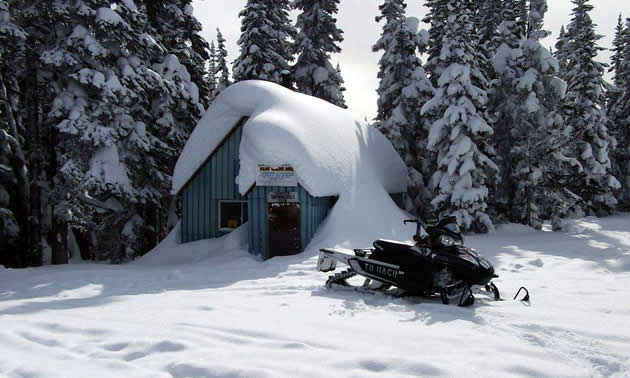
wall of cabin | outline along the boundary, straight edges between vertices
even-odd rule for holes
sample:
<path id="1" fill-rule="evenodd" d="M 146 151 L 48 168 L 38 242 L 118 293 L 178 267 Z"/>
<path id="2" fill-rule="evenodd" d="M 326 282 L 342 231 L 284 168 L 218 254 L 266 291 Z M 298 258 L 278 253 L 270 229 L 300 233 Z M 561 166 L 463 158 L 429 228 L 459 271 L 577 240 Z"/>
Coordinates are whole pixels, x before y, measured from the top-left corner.
<path id="1" fill-rule="evenodd" d="M 181 239 L 183 243 L 223 236 L 226 232 L 219 231 L 218 221 L 219 207 L 219 200 L 247 200 L 239 192 L 235 179 L 238 175 L 240 166 L 239 161 L 239 148 L 245 119 L 241 119 L 240 123 L 224 141 L 209 159 L 202 166 L 181 191 L 182 195 L 182 210 Z"/>

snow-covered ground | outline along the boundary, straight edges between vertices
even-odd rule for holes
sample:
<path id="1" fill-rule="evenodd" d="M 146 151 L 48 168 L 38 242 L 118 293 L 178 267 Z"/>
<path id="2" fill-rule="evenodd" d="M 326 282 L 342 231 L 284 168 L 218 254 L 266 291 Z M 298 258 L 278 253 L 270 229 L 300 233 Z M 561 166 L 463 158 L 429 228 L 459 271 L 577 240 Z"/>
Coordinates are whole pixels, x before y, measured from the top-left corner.
<path id="1" fill-rule="evenodd" d="M 501 277 L 495 281 L 507 298 L 522 284 L 528 287 L 533 297 L 530 304 L 514 301 L 493 302 L 478 296 L 474 307 L 443 306 L 438 300 L 394 299 L 380 294 L 372 295 L 324 290 L 326 274 L 316 272 L 317 249 L 329 240 L 318 236 L 304 254 L 258 262 L 245 251 L 243 229 L 220 239 L 177 246 L 171 238 L 144 258 L 126 265 L 80 264 L 21 270 L 0 269 L 0 376 L 19 377 L 172 377 L 445 376 L 630 376 L 630 213 L 602 219 L 588 218 L 570 222 L 566 233 L 540 232 L 518 225 L 499 226 L 496 234 L 469 236 L 465 242 L 490 258 Z M 366 242 L 349 238 L 347 244 Z M 322 231 L 336 225 L 325 224 Z"/>

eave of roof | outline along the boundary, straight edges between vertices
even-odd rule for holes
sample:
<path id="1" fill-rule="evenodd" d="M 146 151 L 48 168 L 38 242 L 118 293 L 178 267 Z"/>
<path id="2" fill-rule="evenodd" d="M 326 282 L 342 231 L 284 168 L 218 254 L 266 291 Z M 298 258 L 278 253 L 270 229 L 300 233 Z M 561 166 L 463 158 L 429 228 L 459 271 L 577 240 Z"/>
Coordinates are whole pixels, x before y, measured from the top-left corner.
<path id="1" fill-rule="evenodd" d="M 238 129 L 238 128 L 243 126 L 246 122 L 249 116 L 243 116 L 230 130 L 223 138 L 219 144 L 214 148 L 210 154 L 197 169 L 186 182 L 179 191 L 175 193 L 176 196 L 180 195 L 190 183 L 212 158 L 219 149 Z"/>

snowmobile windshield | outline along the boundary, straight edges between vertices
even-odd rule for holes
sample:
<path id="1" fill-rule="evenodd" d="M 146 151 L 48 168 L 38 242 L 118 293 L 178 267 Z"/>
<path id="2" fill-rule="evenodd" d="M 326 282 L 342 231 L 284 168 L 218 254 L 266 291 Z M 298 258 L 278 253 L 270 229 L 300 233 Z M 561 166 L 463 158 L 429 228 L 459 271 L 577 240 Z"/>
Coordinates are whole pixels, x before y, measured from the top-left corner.
<path id="1" fill-rule="evenodd" d="M 445 225 L 444 224 L 444 228 L 449 231 L 456 234 L 461 234 L 461 231 L 459 227 L 456 223 L 450 223 Z"/>
<path id="2" fill-rule="evenodd" d="M 457 244 L 463 244 L 464 238 L 460 228 L 459 228 L 456 217 L 450 217 L 443 219 L 440 223 L 440 229 L 442 234 L 450 237 L 454 238 Z"/>

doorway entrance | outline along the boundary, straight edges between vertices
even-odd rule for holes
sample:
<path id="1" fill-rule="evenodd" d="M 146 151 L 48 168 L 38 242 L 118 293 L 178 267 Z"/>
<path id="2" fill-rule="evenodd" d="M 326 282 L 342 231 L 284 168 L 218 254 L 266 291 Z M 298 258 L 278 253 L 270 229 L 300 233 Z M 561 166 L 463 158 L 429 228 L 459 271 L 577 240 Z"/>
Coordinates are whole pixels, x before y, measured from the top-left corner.
<path id="1" fill-rule="evenodd" d="M 300 204 L 293 202 L 277 202 L 275 203 L 269 203 L 269 247 L 270 257 L 277 256 L 284 256 L 293 255 L 301 252 L 300 219 Z"/>

